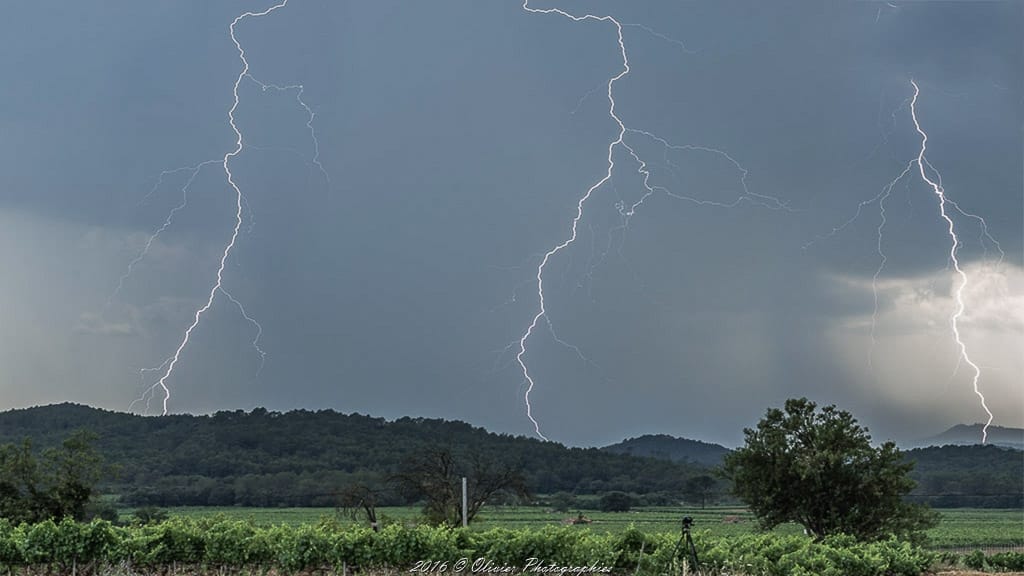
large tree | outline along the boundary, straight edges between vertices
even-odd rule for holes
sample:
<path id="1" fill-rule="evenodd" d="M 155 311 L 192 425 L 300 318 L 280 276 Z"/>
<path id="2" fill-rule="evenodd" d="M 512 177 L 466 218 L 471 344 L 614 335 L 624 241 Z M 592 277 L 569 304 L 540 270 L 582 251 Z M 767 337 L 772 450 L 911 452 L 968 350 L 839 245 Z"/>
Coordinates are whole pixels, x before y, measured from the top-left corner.
<path id="1" fill-rule="evenodd" d="M 357 483 L 345 487 L 339 494 L 340 498 L 340 508 L 343 514 L 354 520 L 363 515 L 369 525 L 376 533 L 381 528 L 378 522 L 377 509 L 378 500 L 384 490 L 375 489 L 364 483 Z"/>
<path id="2" fill-rule="evenodd" d="M 705 508 L 708 497 L 712 495 L 717 483 L 714 477 L 705 474 L 689 478 L 684 485 L 684 494 L 689 498 L 700 501 L 702 510 Z"/>
<path id="3" fill-rule="evenodd" d="M 424 514 L 430 523 L 457 526 L 462 522 L 461 493 L 461 477 L 467 477 L 467 506 L 466 521 L 470 523 L 489 500 L 505 495 L 523 498 L 529 497 L 524 478 L 518 467 L 498 463 L 478 453 L 473 453 L 459 459 L 448 448 L 433 448 L 407 460 L 399 474 L 395 475 L 392 479 L 406 496 L 422 500 L 424 504 Z"/>
<path id="4" fill-rule="evenodd" d="M 85 519 L 88 504 L 95 492 L 95 485 L 105 471 L 101 459 L 92 446 L 95 435 L 85 431 L 76 431 L 64 440 L 60 448 L 51 448 L 43 451 L 40 458 L 36 458 L 27 439 L 21 445 L 7 444 L 0 446 L 0 516 L 15 522 L 34 522 L 49 518 L 59 518 L 69 517 L 79 520 Z"/>
<path id="5" fill-rule="evenodd" d="M 891 441 L 873 448 L 869 433 L 850 414 L 831 405 L 818 410 L 816 404 L 803 398 L 787 400 L 784 410 L 770 408 L 755 429 L 744 429 L 746 445 L 725 457 L 724 474 L 733 481 L 734 493 L 747 503 L 763 527 L 769 529 L 784 522 L 796 522 L 817 539 L 833 533 L 847 533 L 863 540 L 883 538 L 889 535 L 916 538 L 925 529 L 936 524 L 938 515 L 922 506 L 908 503 L 903 499 L 916 485 L 908 476 L 914 464 L 903 462 L 899 451 Z"/>

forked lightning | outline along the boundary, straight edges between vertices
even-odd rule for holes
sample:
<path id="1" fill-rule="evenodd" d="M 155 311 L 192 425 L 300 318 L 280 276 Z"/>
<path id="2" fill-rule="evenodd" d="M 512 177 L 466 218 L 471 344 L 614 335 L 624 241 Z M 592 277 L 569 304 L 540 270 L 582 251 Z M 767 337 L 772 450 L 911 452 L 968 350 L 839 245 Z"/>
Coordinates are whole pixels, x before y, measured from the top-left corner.
<path id="1" fill-rule="evenodd" d="M 162 413 L 167 414 L 171 391 L 167 384 L 191 338 L 193 332 L 199 325 L 204 315 L 212 306 L 218 294 L 222 294 L 236 305 L 245 319 L 256 327 L 257 332 L 252 344 L 260 356 L 260 370 L 266 355 L 258 345 L 263 327 L 247 313 L 241 303 L 223 288 L 223 276 L 227 260 L 236 244 L 243 221 L 244 196 L 231 171 L 230 161 L 241 153 L 244 147 L 242 133 L 236 124 L 235 113 L 239 104 L 239 88 L 244 78 L 248 78 L 260 85 L 263 89 L 296 90 L 298 103 L 310 114 L 307 125 L 312 133 L 313 112 L 302 99 L 302 86 L 281 87 L 260 82 L 249 74 L 250 65 L 245 55 L 245 51 L 235 35 L 236 26 L 244 19 L 265 16 L 287 5 L 288 0 L 283 1 L 259 12 L 246 12 L 236 17 L 229 26 L 230 37 L 238 52 L 243 67 L 233 83 L 233 100 L 228 112 L 228 122 L 235 135 L 235 146 L 219 160 L 228 183 L 235 195 L 235 206 L 234 223 L 231 235 L 221 254 L 215 280 L 203 305 L 195 311 L 194 316 L 173 354 L 157 367 L 144 369 L 139 373 L 144 376 L 147 372 L 161 372 L 159 379 L 143 393 L 142 397 L 133 403 L 146 399 L 147 405 L 150 398 L 158 391 L 162 393 Z M 313 132 L 313 139 L 317 145 L 314 163 L 323 171 L 319 161 L 319 147 Z M 171 219 L 176 211 L 184 206 L 180 206 L 173 211 L 157 234 L 170 225 Z M 204 163 L 195 168 L 192 177 L 196 174 Z M 155 234 L 146 245 L 147 250 L 156 234 Z"/>
<path id="2" fill-rule="evenodd" d="M 578 16 L 557 8 L 534 8 L 529 6 L 529 0 L 524 0 L 522 7 L 525 11 L 536 14 L 555 14 L 576 22 L 591 21 L 611 23 L 614 27 L 621 60 L 621 70 L 606 82 L 606 93 L 609 104 L 608 115 L 617 127 L 616 137 L 609 142 L 607 149 L 607 167 L 605 173 L 578 198 L 567 238 L 545 252 L 538 265 L 535 274 L 539 306 L 527 328 L 519 339 L 516 359 L 527 385 L 524 395 L 527 415 L 537 436 L 546 440 L 534 415 L 530 396 L 537 384 L 526 363 L 527 344 L 542 319 L 546 322 L 554 335 L 546 306 L 544 290 L 544 272 L 553 257 L 577 241 L 579 225 L 584 216 L 584 208 L 595 192 L 611 180 L 616 166 L 614 155 L 617 148 L 623 148 L 637 165 L 644 191 L 639 200 L 629 205 L 622 203 L 618 204 L 624 227 L 649 196 L 659 192 L 671 197 L 703 205 L 730 208 L 746 202 L 774 209 L 789 210 L 784 203 L 773 197 L 752 193 L 747 188 L 747 170 L 725 152 L 712 148 L 692 145 L 678 146 L 648 131 L 629 128 L 617 113 L 614 92 L 615 84 L 629 74 L 630 66 L 623 34 L 623 26 L 635 26 L 655 36 L 678 45 L 688 54 L 694 54 L 680 42 L 642 26 L 622 23 L 610 15 L 601 16 L 590 14 Z M 743 192 L 733 203 L 704 200 L 675 193 L 663 187 L 651 184 L 648 165 L 630 144 L 625 141 L 627 133 L 642 136 L 653 140 L 668 150 L 683 150 L 704 152 L 725 157 L 740 173 Z M 579 348 L 569 344 L 555 336 L 556 341 L 567 346 L 586 361 Z"/>
<path id="3" fill-rule="evenodd" d="M 993 420 L 993 416 L 979 387 L 981 371 L 978 365 L 969 357 L 967 348 L 960 333 L 958 322 L 965 310 L 963 292 L 968 282 L 968 276 L 961 267 L 957 254 L 960 243 L 956 233 L 954 223 L 947 211 L 947 204 L 952 204 L 947 199 L 937 170 L 932 168 L 936 175 L 936 180 L 932 180 L 925 169 L 926 164 L 931 167 L 925 156 L 927 148 L 928 136 L 922 128 L 917 116 L 916 105 L 920 90 L 916 82 L 911 80 L 914 92 L 910 107 L 912 119 L 916 130 L 921 137 L 921 146 L 916 161 L 921 178 L 926 182 L 938 199 L 941 217 L 946 223 L 951 242 L 949 254 L 955 271 L 960 278 L 960 285 L 955 289 L 956 309 L 950 319 L 953 335 L 959 350 L 960 359 L 972 368 L 972 385 L 974 393 L 979 397 L 981 406 L 988 416 L 982 431 L 982 444 L 987 441 L 988 428 Z M 987 230 L 987 226 L 983 226 L 983 230 Z"/>

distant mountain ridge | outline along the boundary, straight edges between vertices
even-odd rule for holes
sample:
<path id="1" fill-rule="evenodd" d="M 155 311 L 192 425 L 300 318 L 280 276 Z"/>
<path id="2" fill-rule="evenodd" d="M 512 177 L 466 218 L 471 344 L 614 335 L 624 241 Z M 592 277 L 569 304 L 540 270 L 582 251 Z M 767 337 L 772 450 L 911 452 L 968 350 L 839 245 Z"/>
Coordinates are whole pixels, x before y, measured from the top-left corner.
<path id="1" fill-rule="evenodd" d="M 618 443 L 603 447 L 602 450 L 614 453 L 663 459 L 675 462 L 688 462 L 713 467 L 721 465 L 725 455 L 729 453 L 729 449 L 717 444 L 671 436 L 663 434 L 657 434 L 630 438 Z"/>
<path id="2" fill-rule="evenodd" d="M 937 507 L 1024 508 L 1024 451 L 1012 446 L 994 444 L 980 445 L 980 426 L 963 426 L 950 430 L 965 434 L 965 445 L 957 445 L 950 441 L 959 437 L 955 435 L 936 437 L 942 446 L 930 445 L 902 450 L 903 460 L 915 464 L 909 476 L 918 484 L 909 497 L 915 501 L 927 503 Z M 730 451 L 722 446 L 664 435 L 649 435 L 630 439 L 601 449 L 637 456 L 717 466 Z M 1013 429 L 999 429 L 995 439 L 1005 441 L 1013 438 Z"/>
<path id="3" fill-rule="evenodd" d="M 708 472 L 706 467 L 696 464 L 638 457 L 590 448 L 574 448 L 522 436 L 492 433 L 464 422 L 407 417 L 392 420 L 331 410 L 274 412 L 263 409 L 227 411 L 201 416 L 182 414 L 154 417 L 108 411 L 75 404 L 61 404 L 0 412 L 0 443 L 19 442 L 28 437 L 36 449 L 57 445 L 72 431 L 82 427 L 99 435 L 95 446 L 107 462 L 120 468 L 120 476 L 104 487 L 109 492 L 121 494 L 125 503 L 135 505 L 333 506 L 332 494 L 355 483 L 381 487 L 412 458 L 439 448 L 448 450 L 464 463 L 477 458 L 521 470 L 531 491 L 542 495 L 562 491 L 580 494 L 597 494 L 615 490 L 643 494 L 681 492 L 687 479 Z"/>
<path id="4" fill-rule="evenodd" d="M 937 435 L 926 438 L 913 443 L 909 447 L 919 447 L 953 445 L 970 445 L 981 444 L 983 425 L 979 423 L 970 425 L 958 424 Z M 1024 429 L 1018 428 L 995 426 L 989 426 L 986 444 L 1024 450 Z"/>
<path id="5" fill-rule="evenodd" d="M 1024 509 L 1024 450 L 987 444 L 957 445 L 947 443 L 942 446 L 921 447 L 902 452 L 905 460 L 915 464 L 910 476 L 919 484 L 911 494 L 912 498 L 939 507 L 1011 508 Z"/>
<path id="6" fill-rule="evenodd" d="M 329 410 L 276 412 L 263 409 L 226 411 L 206 416 L 178 415 L 151 417 L 108 411 L 71 403 L 0 412 L 0 444 L 30 438 L 35 450 L 57 445 L 75 429 L 85 428 L 98 434 L 96 447 L 109 464 L 117 466 L 121 473 L 103 486 L 105 493 L 121 494 L 124 505 L 196 506 L 336 506 L 338 491 L 354 484 L 383 486 L 408 458 L 442 446 L 463 457 L 480 456 L 497 464 L 508 464 L 522 471 L 532 492 L 542 495 L 563 491 L 579 494 L 603 494 L 612 491 L 631 492 L 651 502 L 677 502 L 690 478 L 711 473 L 708 468 L 719 465 L 729 450 L 721 445 L 663 435 L 646 435 L 601 448 L 569 448 L 559 443 L 490 432 L 461 421 L 405 417 L 392 420 Z M 956 435 L 939 435 L 937 441 L 947 445 L 904 450 L 904 459 L 917 463 L 911 475 L 919 484 L 910 497 L 942 507 L 1024 508 L 1024 451 L 993 445 L 975 445 L 981 428 L 966 426 L 950 430 L 967 434 L 967 446 L 949 445 Z M 992 428 L 993 440 L 1013 439 L 1020 430 Z M 398 495 L 389 495 L 388 504 L 408 504 Z"/>

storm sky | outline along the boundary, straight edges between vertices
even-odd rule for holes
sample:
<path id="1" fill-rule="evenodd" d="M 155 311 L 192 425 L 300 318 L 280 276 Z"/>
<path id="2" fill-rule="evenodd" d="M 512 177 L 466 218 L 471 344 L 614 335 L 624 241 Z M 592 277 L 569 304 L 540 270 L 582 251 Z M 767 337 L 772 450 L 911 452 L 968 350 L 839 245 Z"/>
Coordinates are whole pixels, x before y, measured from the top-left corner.
<path id="1" fill-rule="evenodd" d="M 767 408 L 799 395 L 849 410 L 880 439 L 909 441 L 985 417 L 950 329 L 960 280 L 949 257 L 951 241 L 935 195 L 915 166 L 890 188 L 921 150 L 908 105 L 918 83 L 917 116 L 928 137 L 927 155 L 948 197 L 973 219 L 947 206 L 962 242 L 957 256 L 968 277 L 960 329 L 997 425 L 1024 426 L 1024 4 L 1017 2 L 566 2 L 529 6 L 611 16 L 621 24 L 630 69 L 612 87 L 618 116 L 629 130 L 612 152 L 613 176 L 587 198 L 574 242 L 550 258 L 544 270 L 545 310 L 523 357 L 533 377 L 532 412 L 546 437 L 572 445 L 601 445 L 646 433 L 664 433 L 736 445 Z M 266 16 L 242 19 L 235 28 L 252 76 L 240 82 L 235 117 L 245 147 L 228 162 L 245 199 L 241 232 L 224 270 L 223 286 L 260 325 L 264 363 L 252 344 L 257 328 L 219 291 L 168 379 L 170 412 L 303 408 L 461 419 L 497 432 L 534 434 L 526 413 L 524 376 L 515 360 L 520 338 L 539 309 L 537 269 L 545 253 L 569 239 L 578 201 L 608 171 L 608 149 L 620 129 L 609 113 L 608 80 L 624 71 L 614 23 L 529 12 L 516 2 L 339 2 L 294 0 Z M 20 2 L 5 5 L 0 39 L 0 409 L 69 401 L 125 411 L 163 372 L 155 371 L 174 351 L 208 295 L 234 224 L 235 201 L 220 161 L 236 146 L 228 115 L 242 62 L 228 32 L 237 15 L 268 9 L 273 2 Z M 182 201 L 143 259 L 128 267 Z"/>

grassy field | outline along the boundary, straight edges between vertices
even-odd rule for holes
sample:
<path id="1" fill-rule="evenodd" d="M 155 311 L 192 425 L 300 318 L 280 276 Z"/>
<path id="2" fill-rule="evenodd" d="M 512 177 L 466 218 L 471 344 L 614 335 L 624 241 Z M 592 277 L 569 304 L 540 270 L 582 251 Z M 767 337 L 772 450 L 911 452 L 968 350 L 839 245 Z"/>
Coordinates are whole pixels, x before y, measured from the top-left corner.
<path id="1" fill-rule="evenodd" d="M 686 507 L 647 507 L 623 513 L 609 513 L 586 510 L 581 512 L 593 522 L 584 526 L 595 532 L 620 532 L 631 524 L 646 532 L 679 532 L 682 516 L 693 516 L 695 535 L 728 536 L 756 532 L 756 523 L 752 515 L 743 508 L 711 507 L 705 510 Z M 939 526 L 929 531 L 929 546 L 939 548 L 1002 547 L 1024 547 L 1024 510 L 945 509 L 940 511 L 942 520 Z M 226 507 L 183 507 L 170 509 L 169 514 L 190 517 L 222 516 L 231 519 L 249 520 L 257 524 L 294 524 L 315 523 L 324 519 L 334 519 L 351 523 L 333 508 L 248 508 Z M 559 513 L 538 507 L 486 507 L 473 525 L 473 529 L 484 530 L 495 527 L 528 528 L 563 524 L 577 513 Z M 420 517 L 419 509 L 414 507 L 383 507 L 378 509 L 378 517 L 385 522 L 416 523 Z M 803 531 L 797 525 L 783 525 L 774 531 L 781 534 L 798 534 Z M 132 509 L 121 510 L 122 518 L 130 517 Z"/>

